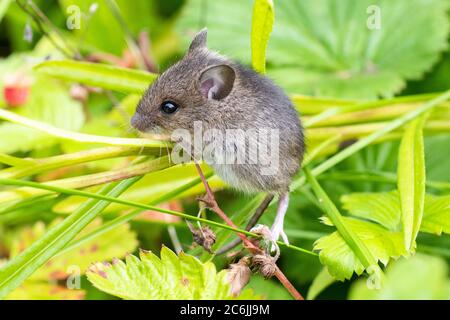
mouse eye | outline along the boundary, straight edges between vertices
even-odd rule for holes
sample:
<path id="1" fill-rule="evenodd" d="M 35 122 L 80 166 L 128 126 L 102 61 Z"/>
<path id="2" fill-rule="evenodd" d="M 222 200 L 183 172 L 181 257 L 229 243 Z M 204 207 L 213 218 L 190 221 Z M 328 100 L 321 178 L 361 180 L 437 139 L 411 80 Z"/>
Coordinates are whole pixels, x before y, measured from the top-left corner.
<path id="1" fill-rule="evenodd" d="M 171 101 L 165 101 L 161 104 L 160 108 L 163 113 L 170 114 L 174 113 L 174 112 L 179 108 L 177 104 Z"/>

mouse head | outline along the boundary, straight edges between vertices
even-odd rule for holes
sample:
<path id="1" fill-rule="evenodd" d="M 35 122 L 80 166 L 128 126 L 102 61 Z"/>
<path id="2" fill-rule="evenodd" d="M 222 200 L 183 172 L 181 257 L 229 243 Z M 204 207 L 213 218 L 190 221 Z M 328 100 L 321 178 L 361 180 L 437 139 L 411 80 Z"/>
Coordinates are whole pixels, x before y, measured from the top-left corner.
<path id="1" fill-rule="evenodd" d="M 207 30 L 203 29 L 194 38 L 185 57 L 158 77 L 145 93 L 138 105 L 131 122 L 132 126 L 142 132 L 169 133 L 177 129 L 186 129 L 192 132 L 195 121 L 201 121 L 206 125 L 220 124 L 223 112 L 223 107 L 227 105 L 227 100 L 231 98 L 236 78 L 236 73 L 232 62 L 222 56 L 208 50 L 206 46 Z"/>

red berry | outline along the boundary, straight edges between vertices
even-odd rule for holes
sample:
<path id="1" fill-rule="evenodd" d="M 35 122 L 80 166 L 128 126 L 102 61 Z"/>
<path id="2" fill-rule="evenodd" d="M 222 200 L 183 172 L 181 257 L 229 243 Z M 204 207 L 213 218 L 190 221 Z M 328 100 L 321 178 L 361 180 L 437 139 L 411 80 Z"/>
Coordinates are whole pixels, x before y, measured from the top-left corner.
<path id="1" fill-rule="evenodd" d="M 31 84 L 31 78 L 23 73 L 18 73 L 9 75 L 4 78 L 4 84 L 3 93 L 4 99 L 8 106 L 12 107 L 16 107 L 25 104 L 28 100 Z"/>

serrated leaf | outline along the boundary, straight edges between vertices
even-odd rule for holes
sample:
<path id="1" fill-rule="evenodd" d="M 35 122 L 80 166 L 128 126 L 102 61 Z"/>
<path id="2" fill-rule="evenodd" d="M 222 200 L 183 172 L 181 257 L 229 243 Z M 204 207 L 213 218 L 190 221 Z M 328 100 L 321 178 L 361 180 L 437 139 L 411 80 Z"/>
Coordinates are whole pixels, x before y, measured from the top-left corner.
<path id="1" fill-rule="evenodd" d="M 89 281 L 99 289 L 113 295 L 126 299 L 158 300 L 175 299 L 193 299 L 197 300 L 212 299 L 231 299 L 230 293 L 230 285 L 226 278 L 227 274 L 225 270 L 218 273 L 212 262 L 203 263 L 193 256 L 183 253 L 178 256 L 166 247 L 162 247 L 160 258 L 150 252 L 141 251 L 140 258 L 128 255 L 125 263 L 119 260 L 114 260 L 112 264 L 97 263 L 91 266 L 87 273 Z M 244 293 L 248 299 L 248 293 Z"/>
<path id="2" fill-rule="evenodd" d="M 251 36 L 251 42 L 252 64 L 254 69 L 259 72 L 264 74 L 266 67 L 266 50 L 272 28 L 274 21 L 274 9 L 272 0 L 254 0 Z"/>
<path id="3" fill-rule="evenodd" d="M 405 86 L 407 80 L 418 79 L 438 61 L 441 52 L 447 48 L 448 23 L 447 13 L 448 0 L 399 0 L 395 1 L 383 0 L 338 0 L 292 0 L 275 2 L 276 19 L 267 52 L 268 69 L 267 74 L 289 91 L 303 94 L 355 98 L 364 98 L 389 97 L 398 92 Z M 206 9 L 209 47 L 250 64 L 248 37 L 250 33 L 252 1 L 231 0 L 229 1 L 209 1 Z M 192 30 L 198 26 L 198 20 L 204 9 L 201 0 L 189 0 L 178 24 L 180 30 Z M 380 28 L 367 25 L 376 17 L 378 11 L 382 15 Z M 190 37 L 186 31 L 185 42 L 189 41 Z M 401 24 L 397 22 L 407 16 Z"/>
<path id="4" fill-rule="evenodd" d="M 381 193 L 354 193 L 346 195 L 341 198 L 344 207 L 351 215 L 379 223 L 391 231 L 401 230 L 400 221 L 401 211 L 398 191 L 392 191 Z M 450 233 L 450 196 L 437 196 L 426 194 L 425 197 L 424 210 L 422 222 L 420 227 L 420 231 L 439 235 L 443 232 Z"/>
<path id="5" fill-rule="evenodd" d="M 352 285 L 349 295 L 349 299 L 366 300 L 401 300 L 405 299 L 410 300 L 431 300 L 442 299 L 446 300 L 450 299 L 450 280 L 448 277 L 448 268 L 445 260 L 437 257 L 420 254 L 418 254 L 409 259 L 402 259 L 394 263 L 387 268 L 386 277 L 383 288 L 379 290 L 372 290 L 368 288 L 365 280 L 359 280 Z"/>
<path id="6" fill-rule="evenodd" d="M 373 221 L 378 223 L 390 230 L 397 230 L 399 227 L 401 209 L 397 190 L 392 192 L 380 193 L 353 193 L 342 196 L 341 201 L 345 209 L 353 216 Z"/>
<path id="7" fill-rule="evenodd" d="M 390 231 L 377 224 L 348 217 L 343 217 L 347 227 L 358 236 L 372 254 L 375 259 L 386 265 L 391 258 L 397 258 L 408 254 L 403 245 L 401 232 Z M 351 278 L 354 272 L 358 275 L 362 274 L 365 268 L 338 232 L 334 232 L 317 240 L 314 246 L 314 250 L 320 250 L 319 257 L 321 261 L 327 268 L 330 274 L 338 280 L 343 281 Z"/>
<path id="8" fill-rule="evenodd" d="M 426 114 L 410 123 L 405 130 L 399 149 L 398 168 L 398 176 L 397 181 L 401 204 L 401 215 L 402 229 L 404 236 L 404 244 L 407 251 L 415 248 L 415 240 L 419 231 L 423 214 L 425 191 L 425 162 L 423 138 L 423 126 L 426 118 Z"/>
<path id="9" fill-rule="evenodd" d="M 59 78 L 70 81 L 78 82 L 84 84 L 114 90 L 125 93 L 143 93 L 158 75 L 148 72 L 95 63 L 74 61 L 70 60 L 53 60 L 44 62 L 34 67 L 34 70 L 39 73 Z"/>

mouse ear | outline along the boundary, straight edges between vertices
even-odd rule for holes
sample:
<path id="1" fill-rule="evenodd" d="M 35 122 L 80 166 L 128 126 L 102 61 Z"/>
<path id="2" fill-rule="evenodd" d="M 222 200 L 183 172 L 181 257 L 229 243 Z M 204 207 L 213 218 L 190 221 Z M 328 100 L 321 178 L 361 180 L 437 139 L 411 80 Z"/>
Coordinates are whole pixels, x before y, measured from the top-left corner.
<path id="1" fill-rule="evenodd" d="M 200 90 L 203 96 L 208 99 L 213 100 L 220 100 L 226 97 L 231 91 L 233 87 L 235 79 L 235 72 L 233 68 L 227 65 L 217 65 L 209 68 L 202 72 L 199 80 L 200 86 Z"/>
<path id="2" fill-rule="evenodd" d="M 199 48 L 204 48 L 206 47 L 207 37 L 207 28 L 203 28 L 205 29 L 200 30 L 194 37 L 191 43 L 189 48 L 189 52 L 191 52 Z"/>

